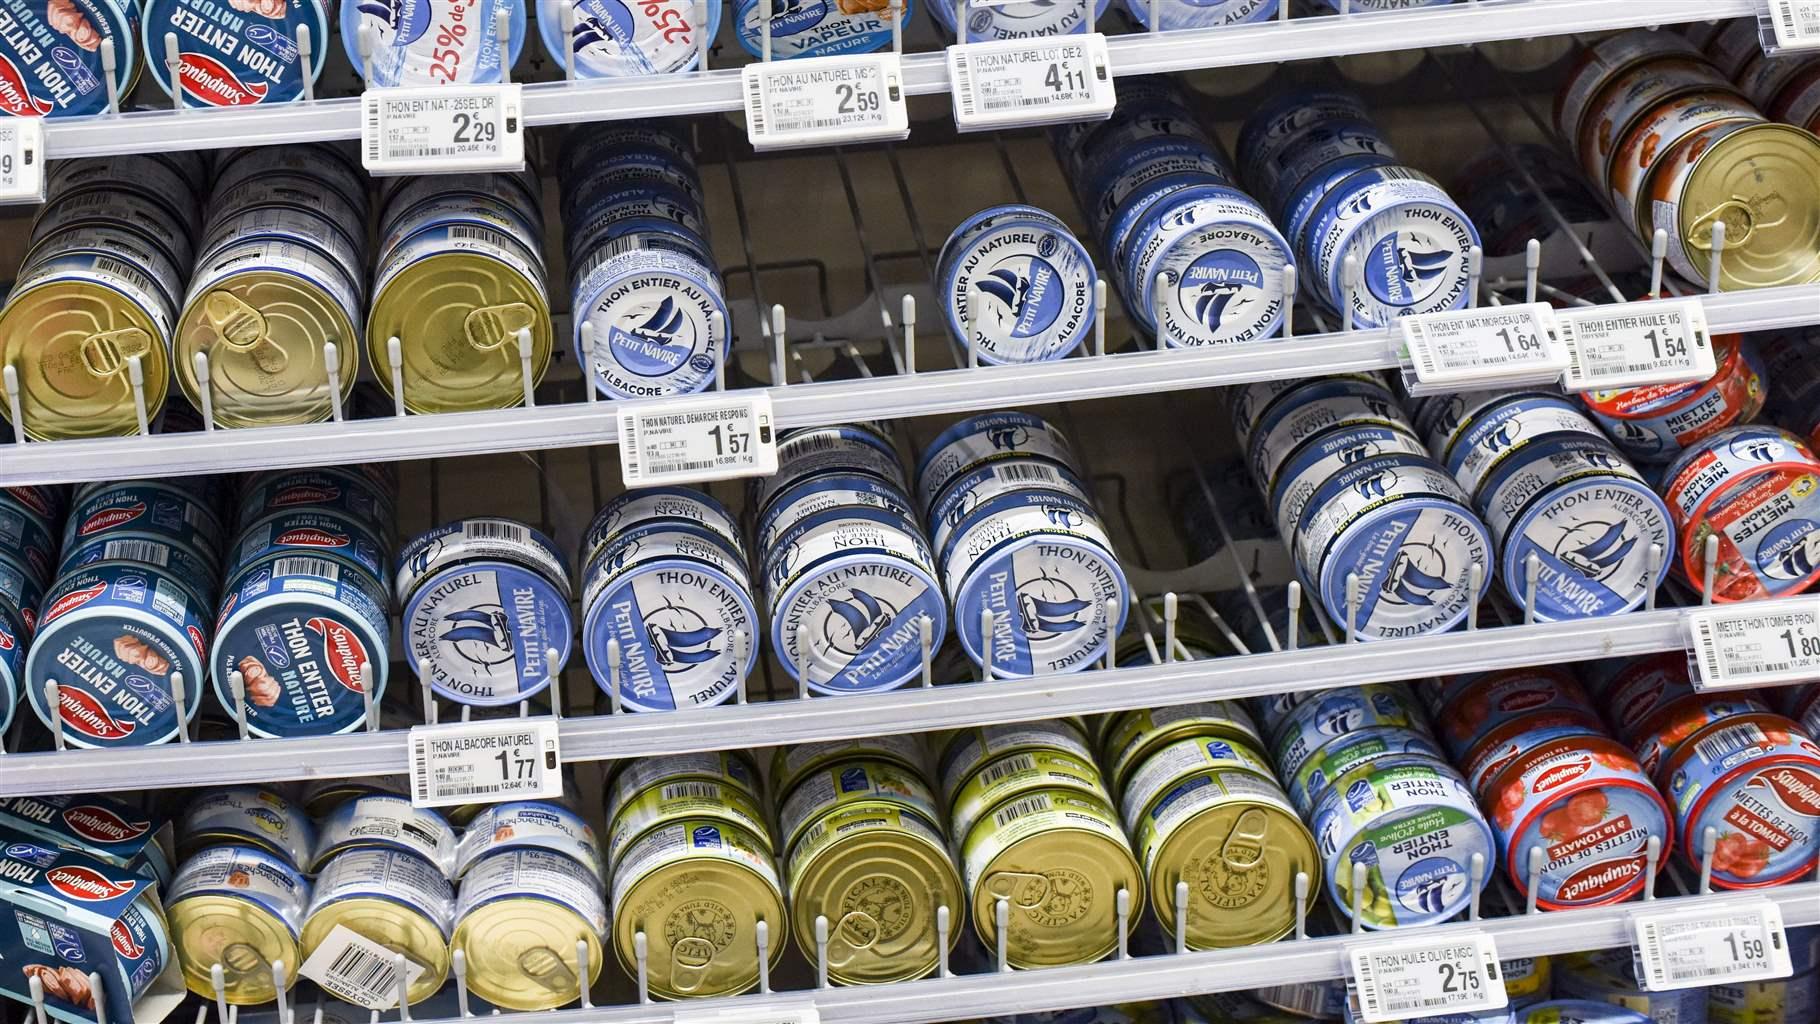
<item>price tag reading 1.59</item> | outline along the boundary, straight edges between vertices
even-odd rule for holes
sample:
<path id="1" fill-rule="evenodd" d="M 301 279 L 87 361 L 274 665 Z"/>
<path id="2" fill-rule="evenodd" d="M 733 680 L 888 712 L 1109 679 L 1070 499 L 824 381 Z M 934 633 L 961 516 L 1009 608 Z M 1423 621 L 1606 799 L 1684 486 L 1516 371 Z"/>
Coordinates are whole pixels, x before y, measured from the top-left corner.
<path id="1" fill-rule="evenodd" d="M 1792 964 L 1779 908 L 1768 899 L 1656 913 L 1639 913 L 1634 919 L 1636 975 L 1647 990 L 1662 991 L 1783 978 L 1792 975 Z"/>
<path id="2" fill-rule="evenodd" d="M 761 392 L 749 395 L 723 393 L 702 398 L 636 403 L 618 413 L 622 478 L 628 486 L 697 482 L 774 474 L 778 468 L 771 399 Z"/>
<path id="3" fill-rule="evenodd" d="M 1694 681 L 1701 690 L 1747 688 L 1820 678 L 1820 599 L 1805 597 L 1755 605 L 1746 603 L 1697 609 L 1688 614 L 1691 646 L 1696 672 Z"/>
<path id="4" fill-rule="evenodd" d="M 44 153 L 42 119 L 33 118 L 0 118 L 0 203 L 39 203 L 45 199 Z"/>
<path id="5" fill-rule="evenodd" d="M 558 723 L 553 719 L 512 718 L 493 721 L 416 726 L 410 730 L 412 803 L 419 808 L 562 796 Z"/>
<path id="6" fill-rule="evenodd" d="M 1701 302 L 1694 300 L 1640 302 L 1556 311 L 1562 342 L 1571 359 L 1562 382 L 1568 391 L 1590 391 L 1709 379 L 1715 373 L 1715 360 Z"/>
<path id="7" fill-rule="evenodd" d="M 743 68 L 742 75 L 749 142 L 758 150 L 907 138 L 909 131 L 900 58 L 894 53 L 871 53 L 752 63 Z"/>
<path id="8" fill-rule="evenodd" d="M 522 170 L 525 166 L 522 111 L 522 87 L 517 84 L 370 89 L 363 93 L 362 153 L 365 168 L 375 175 Z"/>
<path id="9" fill-rule="evenodd" d="M 1453 936 L 1411 939 L 1352 948 L 1347 951 L 1360 1019 L 1373 1024 L 1455 1013 L 1468 1013 L 1507 1006 L 1508 1000 L 1493 939 L 1479 932 Z"/>
<path id="10" fill-rule="evenodd" d="M 1085 35 L 998 40 L 950 46 L 947 51 L 954 119 L 961 132 L 1025 125 L 1099 119 L 1109 116 L 1116 101 L 1105 37 L 1097 32 Z"/>
<path id="11" fill-rule="evenodd" d="M 1494 385 L 1553 381 L 1567 366 L 1567 356 L 1554 339 L 1555 325 L 1552 309 L 1543 302 L 1411 316 L 1401 320 L 1406 348 L 1415 377 L 1421 384 L 1440 387 Z"/>

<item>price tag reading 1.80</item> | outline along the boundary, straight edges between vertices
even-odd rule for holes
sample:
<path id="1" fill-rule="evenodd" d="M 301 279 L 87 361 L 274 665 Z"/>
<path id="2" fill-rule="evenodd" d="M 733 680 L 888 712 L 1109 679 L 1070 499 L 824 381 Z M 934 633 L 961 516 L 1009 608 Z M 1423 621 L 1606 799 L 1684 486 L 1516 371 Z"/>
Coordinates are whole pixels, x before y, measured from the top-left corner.
<path id="1" fill-rule="evenodd" d="M 910 130 L 903 97 L 901 59 L 894 53 L 869 53 L 747 64 L 742 73 L 749 142 L 758 150 L 905 138 Z"/>
<path id="2" fill-rule="evenodd" d="M 1468 1013 L 1507 1006 L 1508 1000 L 1493 939 L 1478 932 L 1446 937 L 1414 938 L 1352 948 L 1347 951 L 1360 1018 L 1373 1024 L 1454 1013 Z"/>
<path id="3" fill-rule="evenodd" d="M 1704 690 L 1744 688 L 1820 678 L 1820 599 L 1808 597 L 1787 599 L 1763 605 L 1742 604 L 1698 609 L 1689 613 L 1688 620 L 1697 688 Z"/>
<path id="4" fill-rule="evenodd" d="M 1569 360 L 1554 339 L 1555 324 L 1552 310 L 1545 302 L 1412 316 L 1401 320 L 1405 344 L 1416 380 L 1427 386 L 1489 386 L 1552 381 L 1564 371 Z"/>
<path id="5" fill-rule="evenodd" d="M 1101 34 L 1004 40 L 960 44 L 947 49 L 954 119 L 960 131 L 1107 118 L 1116 101 L 1105 37 Z"/>
<path id="6" fill-rule="evenodd" d="M 1715 361 L 1702 306 L 1697 300 L 1642 302 L 1558 311 L 1556 316 L 1570 361 L 1562 382 L 1568 391 L 1600 390 L 1709 379 L 1715 372 Z"/>
<path id="7" fill-rule="evenodd" d="M 522 86 L 515 84 L 368 89 L 363 95 L 362 153 L 365 168 L 374 175 L 521 170 L 525 165 L 522 116 Z"/>
<path id="8" fill-rule="evenodd" d="M 1791 976 L 1792 965 L 1779 907 L 1768 899 L 1655 913 L 1639 913 L 1633 920 L 1635 943 L 1633 949 L 1637 976 L 1646 990 L 1660 991 L 1767 980 Z"/>

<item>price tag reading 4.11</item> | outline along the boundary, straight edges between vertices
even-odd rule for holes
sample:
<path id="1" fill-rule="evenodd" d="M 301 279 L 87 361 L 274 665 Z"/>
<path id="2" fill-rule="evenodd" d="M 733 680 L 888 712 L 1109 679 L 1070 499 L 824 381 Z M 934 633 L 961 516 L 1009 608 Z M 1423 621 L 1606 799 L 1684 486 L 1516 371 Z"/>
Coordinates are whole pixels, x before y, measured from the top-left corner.
<path id="1" fill-rule="evenodd" d="M 1782 49 L 1808 49 L 1820 47 L 1820 0 L 1769 0 L 1770 13 L 1777 46 Z"/>
<path id="2" fill-rule="evenodd" d="M 42 118 L 0 118 L 0 203 L 41 203 L 45 197 Z"/>
<path id="3" fill-rule="evenodd" d="M 1793 972 L 1779 907 L 1767 900 L 1735 904 L 1700 907 L 1686 910 L 1638 914 L 1633 918 L 1636 974 L 1645 990 L 1662 991 L 1786 978 Z"/>
<path id="4" fill-rule="evenodd" d="M 1088 35 L 999 40 L 950 46 L 947 53 L 954 118 L 959 131 L 974 131 L 1016 126 L 1100 119 L 1110 116 L 1116 99 L 1104 34 L 1094 33 Z"/>
<path id="5" fill-rule="evenodd" d="M 364 168 L 376 175 L 522 170 L 525 166 L 522 109 L 522 86 L 515 84 L 444 87 L 370 89 L 363 93 L 362 151 Z"/>
<path id="6" fill-rule="evenodd" d="M 1636 387 L 1654 384 L 1709 380 L 1715 372 L 1715 360 L 1701 303 L 1695 300 L 1641 302 L 1556 311 L 1561 340 L 1571 359 L 1562 382 L 1566 390 L 1575 392 Z"/>
<path id="7" fill-rule="evenodd" d="M 738 397 L 724 393 L 700 399 L 640 403 L 618 414 L 622 478 L 628 486 L 698 482 L 776 473 L 777 459 L 771 400 L 764 393 Z"/>
<path id="8" fill-rule="evenodd" d="M 415 726 L 410 731 L 412 804 L 421 808 L 470 803 L 488 803 L 524 799 L 558 798 L 562 796 L 558 723 L 553 719 L 512 718 L 493 721 Z"/>
<path id="9" fill-rule="evenodd" d="M 1507 1006 L 1508 1001 L 1494 942 L 1490 937 L 1476 932 L 1445 938 L 1410 939 L 1348 949 L 1360 1019 L 1374 1024 L 1453 1013 L 1467 1013 Z"/>
<path id="10" fill-rule="evenodd" d="M 742 71 L 749 142 L 758 150 L 905 138 L 910 134 L 902 84 L 901 60 L 895 53 L 869 53 L 746 64 Z"/>
<path id="11" fill-rule="evenodd" d="M 1550 382 L 1560 377 L 1569 359 L 1554 338 L 1555 322 L 1552 309 L 1543 302 L 1410 316 L 1401 320 L 1406 348 L 1417 381 L 1433 389 Z"/>
<path id="12" fill-rule="evenodd" d="M 1746 688 L 1820 678 L 1820 600 L 1810 597 L 1775 602 L 1760 606 L 1744 603 L 1723 607 L 1708 607 L 1689 612 L 1688 618 L 1697 689 L 1706 690 Z"/>

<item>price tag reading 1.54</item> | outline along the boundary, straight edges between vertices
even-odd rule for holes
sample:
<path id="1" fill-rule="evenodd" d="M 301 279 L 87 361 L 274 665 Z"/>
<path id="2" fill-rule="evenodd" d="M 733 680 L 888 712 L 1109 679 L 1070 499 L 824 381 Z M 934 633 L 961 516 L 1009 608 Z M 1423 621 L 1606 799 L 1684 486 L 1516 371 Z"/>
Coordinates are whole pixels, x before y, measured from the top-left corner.
<path id="1" fill-rule="evenodd" d="M 628 486 L 697 482 L 774 474 L 778 468 L 771 399 L 761 392 L 750 395 L 723 393 L 702 398 L 639 403 L 618 413 L 622 478 Z"/>
<path id="2" fill-rule="evenodd" d="M 906 138 L 909 132 L 900 59 L 895 53 L 870 53 L 754 63 L 744 66 L 742 75 L 749 142 L 759 150 Z"/>
<path id="3" fill-rule="evenodd" d="M 1473 387 L 1547 382 L 1558 378 L 1567 366 L 1567 356 L 1554 339 L 1555 323 L 1552 309 L 1543 302 L 1411 316 L 1401 321 L 1406 348 L 1416 380 L 1432 387 Z"/>
<path id="4" fill-rule="evenodd" d="M 950 46 L 947 51 L 954 119 L 961 132 L 1025 125 L 1099 119 L 1109 116 L 1116 101 L 1105 37 L 1097 32 L 1085 35 L 998 40 Z"/>
<path id="5" fill-rule="evenodd" d="M 1468 1013 L 1507 1006 L 1508 1000 L 1493 939 L 1479 932 L 1442 938 L 1438 937 L 1401 940 L 1352 948 L 1347 951 L 1360 1019 L 1373 1024 L 1454 1013 Z"/>
<path id="6" fill-rule="evenodd" d="M 39 203 L 45 199 L 44 153 L 42 118 L 0 118 L 0 203 Z"/>
<path id="7" fill-rule="evenodd" d="M 1695 683 L 1700 690 L 1747 688 L 1820 678 L 1820 598 L 1792 598 L 1759 606 L 1748 603 L 1698 609 L 1688 614 L 1691 648 L 1696 669 Z"/>
<path id="8" fill-rule="evenodd" d="M 1792 975 L 1792 965 L 1779 907 L 1768 899 L 1656 913 L 1640 913 L 1633 918 L 1636 975 L 1648 991 L 1661 991 L 1783 978 Z"/>
<path id="9" fill-rule="evenodd" d="M 1562 342 L 1571 359 L 1562 382 L 1568 391 L 1600 390 L 1709 379 L 1715 373 L 1715 360 L 1701 302 L 1694 300 L 1640 302 L 1556 311 Z"/>
<path id="10" fill-rule="evenodd" d="M 525 166 L 522 112 L 522 87 L 517 84 L 370 89 L 363 93 L 362 153 L 365 168 L 375 175 L 522 170 Z"/>
<path id="11" fill-rule="evenodd" d="M 493 721 L 417 726 L 410 730 L 412 801 L 415 806 L 426 807 L 560 797 L 562 793 L 558 723 L 553 719 L 512 718 Z"/>

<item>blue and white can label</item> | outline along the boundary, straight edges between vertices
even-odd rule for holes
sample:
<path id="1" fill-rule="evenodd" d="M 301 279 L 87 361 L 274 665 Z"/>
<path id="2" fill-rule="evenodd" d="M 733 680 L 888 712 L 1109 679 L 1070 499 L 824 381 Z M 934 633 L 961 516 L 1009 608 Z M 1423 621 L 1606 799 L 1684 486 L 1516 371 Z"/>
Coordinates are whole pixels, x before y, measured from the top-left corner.
<path id="1" fill-rule="evenodd" d="M 310 883 L 293 865 L 262 848 L 242 845 L 215 845 L 199 850 L 184 861 L 165 897 L 166 906 L 173 909 L 184 899 L 200 896 L 223 896 L 252 902 L 276 918 L 294 938 L 299 937 L 311 893 Z"/>
<path id="2" fill-rule="evenodd" d="M 895 448 L 887 438 L 871 429 L 856 424 L 794 431 L 783 435 L 777 443 L 779 470 L 771 476 L 758 480 L 754 489 L 752 506 L 762 511 L 769 507 L 774 497 L 804 481 L 824 475 L 861 473 L 904 487 L 907 483 Z"/>
<path id="3" fill-rule="evenodd" d="M 159 246 L 166 257 L 181 268 L 194 263 L 194 250 L 188 224 L 173 216 L 165 205 L 135 192 L 93 186 L 82 192 L 57 194 L 49 200 L 32 222 L 30 242 L 34 246 L 45 238 L 66 229 L 96 225 L 124 226 L 137 232 L 140 237 Z"/>
<path id="4" fill-rule="evenodd" d="M 843 508 L 880 510 L 906 521 L 914 522 L 916 513 L 902 489 L 875 478 L 859 475 L 835 475 L 806 481 L 776 496 L 758 522 L 757 542 L 761 551 L 769 551 L 780 537 L 811 516 Z"/>
<path id="5" fill-rule="evenodd" d="M 969 4 L 964 0 L 929 0 L 939 22 L 951 32 L 956 31 L 957 7 L 965 22 L 964 42 L 1056 36 L 1092 31 L 1092 23 L 1083 17 L 1086 5 L 1078 3 L 1053 3 L 1049 0 L 1003 3 L 990 6 Z M 1093 0 L 1092 21 L 1096 21 L 1106 10 L 1109 0 Z"/>
<path id="6" fill-rule="evenodd" d="M 570 656 L 573 628 L 566 588 L 555 587 L 545 575 L 505 561 L 484 560 L 456 565 L 431 576 L 416 589 L 402 610 L 402 627 L 412 664 L 428 668 L 433 691 L 465 705 L 496 706 L 524 700 L 544 690 L 553 682 L 545 654 L 553 650 L 558 669 Z"/>
<path id="7" fill-rule="evenodd" d="M 1476 498 L 1489 475 L 1506 460 L 1536 440 L 1556 435 L 1579 435 L 1602 440 L 1605 436 L 1577 405 L 1559 397 L 1546 395 L 1514 396 L 1477 412 L 1450 441 L 1443 440 L 1440 450 L 1436 450 L 1436 438 L 1431 434 L 1430 450 L 1455 476 L 1465 491 Z"/>
<path id="8" fill-rule="evenodd" d="M 1294 455 L 1298 448 L 1313 437 L 1335 427 L 1361 425 L 1408 426 L 1406 417 L 1390 391 L 1374 381 L 1341 377 L 1305 381 L 1279 401 L 1273 402 L 1245 435 L 1252 476 L 1266 492 L 1271 490 L 1284 462 Z"/>
<path id="9" fill-rule="evenodd" d="M 505 63 L 515 63 L 525 36 L 526 18 L 522 0 L 353 0 L 343 3 L 340 14 L 341 37 L 350 62 L 370 87 L 485 84 L 501 80 L 500 40 L 495 31 L 495 11 L 507 10 L 511 46 Z M 364 66 L 357 46 L 361 25 L 369 25 L 375 42 L 370 66 Z"/>
<path id="10" fill-rule="evenodd" d="M 394 902 L 427 918 L 446 940 L 451 934 L 454 920 L 455 890 L 439 865 L 403 847 L 345 848 L 319 864 L 304 921 L 333 904 L 346 899 L 376 899 Z"/>
<path id="11" fill-rule="evenodd" d="M 1426 730 L 1426 721 L 1405 688 L 1394 684 L 1369 684 L 1318 693 L 1293 708 L 1277 732 L 1273 752 L 1278 769 L 1286 777 L 1295 777 L 1312 757 L 1335 740 L 1363 730 L 1385 727 Z"/>
<path id="12" fill-rule="evenodd" d="M 453 874 L 459 878 L 478 861 L 495 852 L 517 849 L 543 849 L 562 854 L 585 865 L 597 876 L 603 875 L 606 862 L 592 828 L 575 812 L 557 803 L 541 801 L 522 801 L 487 806 L 468 822 L 455 849 Z"/>
<path id="13" fill-rule="evenodd" d="M 454 918 L 457 923 L 479 908 L 497 900 L 531 898 L 556 902 L 571 909 L 587 923 L 598 938 L 607 926 L 607 911 L 598 876 L 592 875 L 584 865 L 566 856 L 540 849 L 517 849 L 484 858 L 474 865 L 462 879 Z"/>
<path id="14" fill-rule="evenodd" d="M 233 106 L 288 102 L 302 98 L 306 78 L 313 82 L 323 67 L 329 24 L 323 0 L 234 0 L 228 4 L 209 0 L 147 0 L 145 11 L 146 68 L 167 95 L 176 92 L 164 59 L 164 41 L 170 33 L 177 35 L 184 106 Z M 307 68 L 298 41 L 298 29 L 307 29 L 314 45 Z"/>
<path id="15" fill-rule="evenodd" d="M 235 264 L 220 270 L 207 266 L 215 274 L 240 272 L 247 260 L 244 243 L 280 241 L 304 247 L 328 258 L 340 272 L 339 276 L 312 269 L 309 276 L 328 280 L 322 287 L 335 293 L 353 292 L 357 302 L 364 300 L 365 249 L 364 236 L 357 242 L 351 232 L 365 221 L 355 219 L 352 211 L 301 210 L 286 206 L 253 207 L 212 221 L 200 247 L 201 256 L 195 263 L 214 265 L 223 252 L 242 252 Z M 334 201 L 318 198 L 325 208 Z M 313 269 L 319 263 L 315 260 L 306 260 Z"/>
<path id="16" fill-rule="evenodd" d="M 661 711 L 718 704 L 730 699 L 757 661 L 756 609 L 744 580 L 701 560 L 655 556 L 617 572 L 607 571 L 616 562 L 598 557 L 585 572 L 583 650 L 591 673 L 602 690 L 609 690 L 615 677 L 608 656 L 608 640 L 617 640 L 622 657 L 617 674 L 622 706 L 635 711 Z M 653 551 L 664 550 L 678 535 L 671 533 L 645 539 Z M 744 648 L 735 640 L 743 632 Z"/>
<path id="17" fill-rule="evenodd" d="M 40 586 L 49 582 L 57 565 L 58 542 L 47 523 L 25 509 L 0 501 L 0 551 L 12 558 L 31 573 Z"/>
<path id="18" fill-rule="evenodd" d="M 1242 124 L 1237 139 L 1237 151 L 1241 153 L 1258 153 L 1260 158 L 1269 159 L 1272 153 L 1311 125 L 1324 121 L 1364 119 L 1369 113 L 1362 99 L 1350 92 L 1299 89 L 1280 92 L 1269 98 Z"/>
<path id="19" fill-rule="evenodd" d="M 8 729 L 19 701 L 20 688 L 23 680 L 27 643 L 32 634 L 32 628 L 24 610 L 16 607 L 10 599 L 0 598 L 0 730 Z"/>
<path id="20" fill-rule="evenodd" d="M 1424 446 L 1406 426 L 1389 423 L 1366 423 L 1328 429 L 1304 443 L 1278 471 L 1271 496 L 1273 519 L 1280 537 L 1292 538 L 1308 501 L 1323 483 L 1349 466 L 1377 456 L 1397 454 L 1420 456 L 1427 454 Z"/>
<path id="21" fill-rule="evenodd" d="M 1284 292 L 1285 270 L 1292 265 L 1288 245 L 1258 206 L 1247 198 L 1205 197 L 1174 207 L 1159 219 L 1154 234 L 1133 254 L 1129 294 L 1137 298 L 1135 314 L 1171 347 L 1230 344 L 1269 338 L 1277 332 L 1286 311 Z"/>
<path id="22" fill-rule="evenodd" d="M 337 558 L 363 569 L 376 578 L 384 579 L 389 569 L 383 538 L 356 518 L 320 509 L 303 508 L 268 516 L 243 529 L 234 550 L 230 552 L 226 574 L 230 579 L 256 560 L 280 552 L 317 554 Z"/>
<path id="23" fill-rule="evenodd" d="M 1072 446 L 1061 431 L 1040 417 L 1027 413 L 1010 411 L 976 415 L 951 424 L 925 448 L 916 466 L 917 498 L 920 506 L 930 510 L 957 477 L 968 471 L 987 463 L 1008 459 L 1041 459 L 1076 470 Z"/>
<path id="24" fill-rule="evenodd" d="M 1096 308 L 1094 295 L 1095 271 L 1086 249 L 1065 229 L 1039 219 L 1010 218 L 979 234 L 952 253 L 939 284 L 944 300 L 944 314 L 951 334 L 976 351 L 982 362 L 996 364 L 1044 361 L 1062 358 L 1078 348 L 1091 329 Z M 1013 4 L 995 11 L 1035 5 Z"/>
<path id="25" fill-rule="evenodd" d="M 546 50 L 560 68 L 567 69 L 573 61 L 577 78 L 610 78 L 692 71 L 697 65 L 704 31 L 709 41 L 718 35 L 722 12 L 722 0 L 708 0 L 706 25 L 698 24 L 695 0 L 538 0 L 538 22 Z M 562 8 L 567 5 L 574 11 L 574 29 L 565 40 L 562 31 Z"/>
<path id="26" fill-rule="evenodd" d="M 122 99 L 137 79 L 139 7 L 136 2 L 122 4 L 109 0 L 27 0 L 0 7 L 0 115 L 39 117 L 95 114 L 107 110 L 108 92 L 100 56 L 101 41 L 111 38 L 118 61 L 114 80 Z"/>
<path id="27" fill-rule="evenodd" d="M 1088 212 L 1095 225 L 1102 227 L 1113 217 L 1127 199 L 1158 181 L 1178 175 L 1193 175 L 1218 184 L 1232 184 L 1235 175 L 1228 164 L 1202 140 L 1190 137 L 1161 137 L 1147 140 L 1119 152 L 1116 163 L 1111 165 L 1107 179 L 1096 193 L 1082 187 L 1081 192 L 1092 204 Z"/>
<path id="28" fill-rule="evenodd" d="M 607 503 L 594 518 L 583 541 L 584 566 L 619 533 L 630 527 L 665 522 L 691 523 L 713 532 L 743 556 L 744 548 L 736 520 L 723 504 L 704 491 L 685 487 L 660 487 L 627 491 Z"/>
<path id="29" fill-rule="evenodd" d="M 1249 162 L 1251 174 L 1247 179 L 1259 187 L 1266 202 L 1279 211 L 1288 209 L 1291 197 L 1298 193 L 1305 182 L 1330 164 L 1363 156 L 1391 159 L 1396 155 L 1374 123 L 1365 118 L 1320 122 L 1287 139 L 1273 155 L 1265 154 L 1262 159 Z"/>
<path id="30" fill-rule="evenodd" d="M 892 30 L 889 5 L 881 0 L 773 0 L 771 7 L 772 57 L 782 59 L 877 51 L 891 46 Z M 761 8 L 758 0 L 739 0 L 735 9 L 737 37 L 742 47 L 755 57 L 763 54 Z M 901 0 L 900 24 L 907 28 L 914 6 L 914 0 Z"/>
<path id="31" fill-rule="evenodd" d="M 215 569 L 188 548 L 157 535 L 123 531 L 99 536 L 66 550 L 58 568 L 59 577 L 81 568 L 103 562 L 128 562 L 154 568 L 174 578 L 202 602 L 204 607 L 211 606 L 218 595 Z M 5 586 L 0 583 L 0 596 L 5 596 Z M 4 563 L 0 561 L 0 575 L 4 575 Z"/>
<path id="32" fill-rule="evenodd" d="M 435 810 L 415 807 L 407 797 L 372 794 L 345 800 L 319 821 L 311 862 L 312 870 L 322 872 L 329 861 L 347 851 L 372 848 L 395 850 L 415 855 L 433 865 L 446 876 L 452 869 L 456 843 L 455 831 Z"/>
<path id="33" fill-rule="evenodd" d="M 274 791 L 256 786 L 236 786 L 204 793 L 193 800 L 177 824 L 176 837 L 179 848 L 185 852 L 226 841 L 250 844 L 283 858 L 290 865 L 301 868 L 309 864 L 316 845 L 315 825 L 300 808 Z"/>
<path id="34" fill-rule="evenodd" d="M 574 291 L 574 309 L 586 311 L 575 319 L 574 345 L 577 357 L 591 366 L 594 386 L 610 398 L 646 398 L 698 393 L 714 383 L 716 363 L 724 357 L 730 321 L 717 274 L 682 252 L 634 249 L 607 256 L 584 267 Z M 593 353 L 584 351 L 582 324 L 592 325 Z M 714 332 L 714 315 L 720 315 L 720 333 Z"/>
<path id="35" fill-rule="evenodd" d="M 65 527 L 64 536 L 65 547 L 118 531 L 146 532 L 166 537 L 191 549 L 213 565 L 219 565 L 218 539 L 223 533 L 215 513 L 186 492 L 169 485 L 145 481 L 118 484 L 89 494 L 76 504 Z"/>
<path id="36" fill-rule="evenodd" d="M 1400 166 L 1365 169 L 1339 185 L 1325 198 L 1308 231 L 1307 249 L 1301 262 L 1314 278 L 1332 309 L 1343 311 L 1349 296 L 1353 321 L 1362 327 L 1383 327 L 1405 316 L 1463 308 L 1468 298 L 1470 250 L 1480 243 L 1476 229 L 1441 188 L 1425 176 Z M 1355 257 L 1362 280 L 1351 282 L 1343 280 L 1348 255 Z"/>
<path id="37" fill-rule="evenodd" d="M 1263 21 L 1276 16 L 1280 0 L 1168 0 L 1155 8 L 1160 30 L 1167 31 L 1188 28 L 1202 28 Z M 1139 25 L 1148 30 L 1153 9 L 1146 0 L 1123 0 L 1126 10 Z"/>
<path id="38" fill-rule="evenodd" d="M 1062 465 L 1033 458 L 991 461 L 953 478 L 928 514 L 932 550 L 942 550 L 952 532 L 966 522 L 980 508 L 1003 496 L 1022 491 L 1057 491 L 1085 504 L 1091 504 L 1092 498 L 1087 485 L 1071 470 Z"/>

